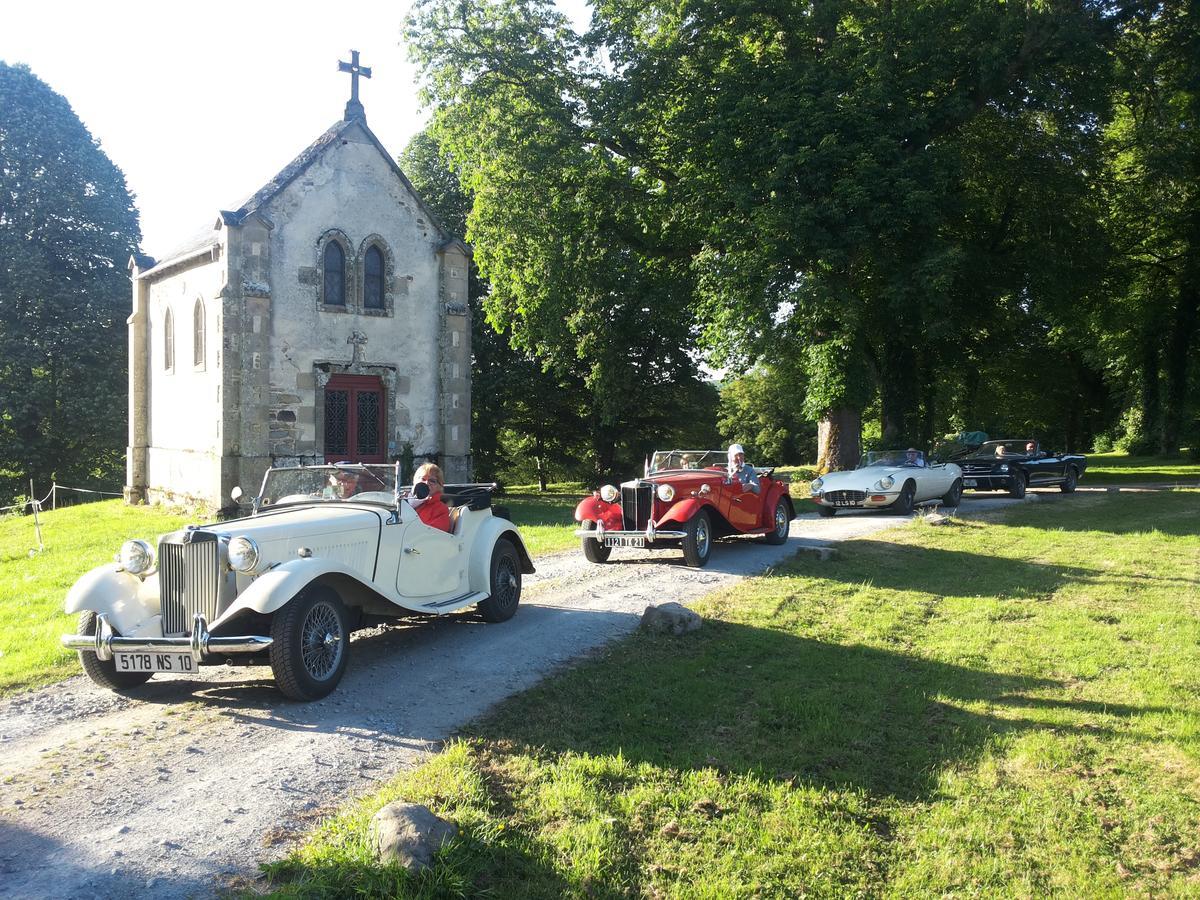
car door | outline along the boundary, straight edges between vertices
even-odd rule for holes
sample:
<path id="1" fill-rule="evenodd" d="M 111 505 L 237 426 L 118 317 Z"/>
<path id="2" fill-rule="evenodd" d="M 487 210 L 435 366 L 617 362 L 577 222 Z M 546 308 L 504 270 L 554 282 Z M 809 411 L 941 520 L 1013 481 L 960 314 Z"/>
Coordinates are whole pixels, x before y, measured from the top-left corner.
<path id="1" fill-rule="evenodd" d="M 746 489 L 742 484 L 735 482 L 725 488 L 729 501 L 726 516 L 730 523 L 740 531 L 746 531 L 759 527 L 761 516 L 761 494 L 756 494 L 751 490 Z"/>
<path id="2" fill-rule="evenodd" d="M 428 597 L 438 595 L 458 595 L 466 592 L 468 583 L 467 572 L 467 560 L 463 540 L 459 537 L 425 525 L 411 511 L 412 521 L 404 524 L 400 540 L 401 546 L 397 564 L 396 589 L 399 594 L 409 597 Z"/>
<path id="3" fill-rule="evenodd" d="M 935 464 L 919 470 L 916 475 L 917 491 L 915 499 L 919 501 L 928 500 L 945 495 L 949 490 L 953 480 L 953 474 L 945 464 Z"/>

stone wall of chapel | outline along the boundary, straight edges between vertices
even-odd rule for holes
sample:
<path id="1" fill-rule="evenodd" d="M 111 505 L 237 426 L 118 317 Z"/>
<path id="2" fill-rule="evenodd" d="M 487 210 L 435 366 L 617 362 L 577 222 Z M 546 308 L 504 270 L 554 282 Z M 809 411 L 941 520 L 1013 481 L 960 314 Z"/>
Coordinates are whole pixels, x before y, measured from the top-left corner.
<path id="1" fill-rule="evenodd" d="M 351 128 L 338 144 L 327 149 L 302 175 L 267 204 L 262 213 L 272 222 L 270 264 L 271 301 L 270 382 L 271 452 L 277 456 L 319 456 L 323 449 L 323 380 L 327 371 L 380 375 L 386 388 L 388 457 L 399 453 L 404 444 L 411 444 L 418 456 L 442 450 L 439 391 L 440 265 L 437 253 L 440 234 L 364 133 Z M 320 240 L 333 231 L 349 244 L 345 310 L 322 305 Z M 361 260 L 370 240 L 381 243 L 386 257 L 384 311 L 363 309 Z M 366 338 L 355 361 L 355 332 Z"/>
<path id="2" fill-rule="evenodd" d="M 149 418 L 146 436 L 147 501 L 153 502 L 200 503 L 221 506 L 217 493 L 221 465 L 222 339 L 223 320 L 221 294 L 224 264 L 219 260 L 204 262 L 152 281 L 148 290 L 148 332 L 147 403 Z M 194 359 L 194 310 L 197 299 L 204 303 L 204 354 L 198 365 Z M 165 323 L 167 308 L 172 311 L 174 338 L 174 367 L 166 368 Z"/>

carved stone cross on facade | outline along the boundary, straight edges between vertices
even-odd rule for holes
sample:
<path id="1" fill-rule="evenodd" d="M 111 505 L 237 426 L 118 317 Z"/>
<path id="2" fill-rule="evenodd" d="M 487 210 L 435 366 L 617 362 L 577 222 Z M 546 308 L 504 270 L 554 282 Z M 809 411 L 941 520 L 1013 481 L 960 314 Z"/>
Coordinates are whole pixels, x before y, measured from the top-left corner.
<path id="1" fill-rule="evenodd" d="M 351 364 L 354 365 L 363 362 L 363 349 L 368 341 L 367 337 L 360 331 L 352 331 L 346 342 L 352 345 L 352 359 Z"/>
<path id="2" fill-rule="evenodd" d="M 359 65 L 359 51 L 351 50 L 352 62 L 338 61 L 338 72 L 346 72 L 351 74 L 352 84 L 351 98 L 346 105 L 344 118 L 348 121 L 356 118 L 365 120 L 365 110 L 358 97 L 358 80 L 360 75 L 365 78 L 370 78 L 372 74 L 371 68 Z"/>

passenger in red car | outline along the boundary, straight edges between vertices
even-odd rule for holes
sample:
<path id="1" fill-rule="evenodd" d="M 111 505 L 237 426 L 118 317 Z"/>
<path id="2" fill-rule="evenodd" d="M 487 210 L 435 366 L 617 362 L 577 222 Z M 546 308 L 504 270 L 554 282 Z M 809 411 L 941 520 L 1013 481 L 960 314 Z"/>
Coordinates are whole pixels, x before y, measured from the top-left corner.
<path id="1" fill-rule="evenodd" d="M 414 476 L 414 485 L 424 482 L 429 488 L 431 494 L 424 500 L 410 500 L 410 505 L 414 506 L 421 520 L 425 525 L 448 532 L 450 531 L 450 516 L 448 508 L 442 497 L 444 482 L 440 467 L 432 463 L 426 463 L 418 468 Z"/>

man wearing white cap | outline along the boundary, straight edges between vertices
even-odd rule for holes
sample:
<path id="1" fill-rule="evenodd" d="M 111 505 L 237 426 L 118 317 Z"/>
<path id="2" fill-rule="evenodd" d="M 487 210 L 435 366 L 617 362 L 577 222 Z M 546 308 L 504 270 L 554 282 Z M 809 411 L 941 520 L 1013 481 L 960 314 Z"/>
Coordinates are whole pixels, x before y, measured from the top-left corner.
<path id="1" fill-rule="evenodd" d="M 744 488 L 756 494 L 760 493 L 760 487 L 758 477 L 753 467 L 746 463 L 744 449 L 741 444 L 735 443 L 728 448 L 728 475 L 730 480 L 740 482 Z"/>

